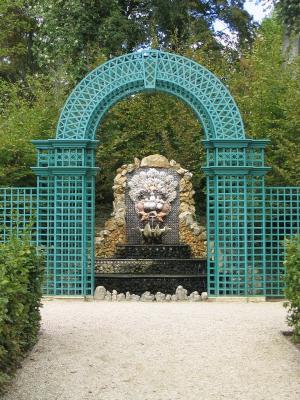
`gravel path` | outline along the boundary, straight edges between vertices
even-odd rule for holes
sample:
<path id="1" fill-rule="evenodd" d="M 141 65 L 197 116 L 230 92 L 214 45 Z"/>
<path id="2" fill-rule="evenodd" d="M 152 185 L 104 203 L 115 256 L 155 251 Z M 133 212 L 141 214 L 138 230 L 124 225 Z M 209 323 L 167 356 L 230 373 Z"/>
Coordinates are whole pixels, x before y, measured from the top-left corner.
<path id="1" fill-rule="evenodd" d="M 285 322 L 285 311 L 280 303 L 121 303 L 66 301 L 55 300 L 46 302 L 42 311 L 43 319 L 41 338 L 35 348 L 23 364 L 5 400 L 180 400 L 272 400 L 300 400 L 300 352 L 282 336 L 281 331 L 287 329 Z"/>

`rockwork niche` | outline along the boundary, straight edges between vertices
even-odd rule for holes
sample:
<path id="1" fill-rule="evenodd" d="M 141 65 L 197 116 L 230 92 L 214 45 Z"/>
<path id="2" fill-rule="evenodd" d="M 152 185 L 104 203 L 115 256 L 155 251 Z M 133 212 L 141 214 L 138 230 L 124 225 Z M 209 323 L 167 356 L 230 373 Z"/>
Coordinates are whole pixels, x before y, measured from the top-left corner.
<path id="1" fill-rule="evenodd" d="M 194 196 L 195 192 L 191 181 L 192 173 L 182 167 L 180 164 L 173 160 L 169 161 L 166 157 L 157 154 L 148 156 L 140 160 L 135 158 L 133 163 L 129 164 L 125 164 L 118 168 L 113 187 L 114 198 L 113 205 L 113 212 L 111 216 L 105 223 L 105 228 L 96 233 L 95 242 L 95 251 L 96 257 L 109 258 L 115 254 L 116 250 L 116 245 L 127 243 L 126 224 L 126 210 L 128 210 L 128 200 L 126 200 L 126 191 L 128 191 L 128 183 L 132 175 L 139 170 L 154 168 L 163 171 L 170 171 L 170 174 L 178 175 L 179 187 L 178 218 L 179 224 L 178 228 L 179 234 L 179 242 L 190 246 L 193 257 L 206 258 L 206 228 L 197 223 L 195 213 L 195 205 Z"/>

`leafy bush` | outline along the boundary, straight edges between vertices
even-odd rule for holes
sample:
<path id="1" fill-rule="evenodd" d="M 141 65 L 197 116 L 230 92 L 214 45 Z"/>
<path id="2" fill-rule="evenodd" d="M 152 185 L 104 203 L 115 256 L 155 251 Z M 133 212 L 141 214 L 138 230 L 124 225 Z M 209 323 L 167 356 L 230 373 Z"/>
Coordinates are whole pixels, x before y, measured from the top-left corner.
<path id="1" fill-rule="evenodd" d="M 36 247 L 30 244 L 29 237 L 20 239 L 12 235 L 10 240 L 5 243 L 0 243 L 0 392 L 11 375 L 18 366 L 26 351 L 28 351 L 36 342 L 40 324 L 40 314 L 39 309 L 41 305 L 40 300 L 42 295 L 43 263 L 43 259 L 41 255 L 37 254 Z"/>
<path id="2" fill-rule="evenodd" d="M 285 280 L 286 286 L 285 292 L 286 298 L 290 301 L 286 305 L 288 308 L 288 317 L 287 317 L 289 326 L 293 327 L 293 336 L 295 341 L 298 341 L 300 338 L 300 237 L 295 237 L 287 242 L 286 272 Z"/>

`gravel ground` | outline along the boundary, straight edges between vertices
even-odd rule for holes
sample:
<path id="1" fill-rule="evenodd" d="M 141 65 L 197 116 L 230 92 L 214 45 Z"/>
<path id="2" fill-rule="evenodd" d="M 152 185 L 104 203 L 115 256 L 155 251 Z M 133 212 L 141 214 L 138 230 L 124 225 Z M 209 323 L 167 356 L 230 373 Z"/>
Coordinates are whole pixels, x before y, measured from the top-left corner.
<path id="1" fill-rule="evenodd" d="M 280 332 L 287 329 L 285 319 L 286 312 L 280 303 L 125 303 L 89 302 L 56 300 L 46 302 L 42 311 L 43 321 L 40 340 L 19 371 L 5 400 L 170 400 L 182 399 L 189 400 L 272 400 L 300 400 L 300 352 Z"/>

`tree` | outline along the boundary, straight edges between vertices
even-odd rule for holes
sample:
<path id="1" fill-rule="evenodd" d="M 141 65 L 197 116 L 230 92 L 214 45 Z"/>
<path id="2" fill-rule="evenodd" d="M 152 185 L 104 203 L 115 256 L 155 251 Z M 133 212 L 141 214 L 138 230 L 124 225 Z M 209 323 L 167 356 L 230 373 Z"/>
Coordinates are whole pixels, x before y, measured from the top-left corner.
<path id="1" fill-rule="evenodd" d="M 19 79 L 24 79 L 27 73 L 32 73 L 35 69 L 35 61 L 32 49 L 34 34 L 37 29 L 37 20 L 31 15 L 32 1 L 18 0 L 13 1 L 9 0 L 2 0 L 0 4 L 0 77 L 10 80 L 15 81 Z"/>
<path id="2" fill-rule="evenodd" d="M 299 58 L 283 67 L 284 60 L 282 52 L 283 34 L 283 28 L 278 19 L 274 17 L 264 21 L 259 31 L 252 50 L 237 62 L 237 68 L 228 79 L 229 86 L 241 110 L 248 135 L 254 138 L 269 138 L 271 142 L 267 149 L 266 164 L 273 167 L 272 172 L 267 175 L 268 183 L 282 185 L 300 185 L 300 153 L 299 149 L 300 139 L 300 116 L 298 110 L 298 106 L 300 99 L 300 65 Z"/>
<path id="3" fill-rule="evenodd" d="M 164 49 L 180 51 L 191 47 L 200 48 L 208 42 L 214 47 L 223 48 L 217 40 L 214 24 L 217 20 L 222 20 L 236 33 L 240 45 L 244 46 L 252 41 L 255 25 L 251 17 L 243 8 L 244 0 L 215 0 L 207 2 L 206 0 L 141 0 L 62 0 L 52 1 L 38 0 L 34 8 L 35 17 L 42 23 L 35 41 L 35 48 L 42 68 L 55 68 L 65 65 L 68 72 L 77 80 L 79 79 L 99 61 L 99 57 L 103 59 L 130 52 L 139 48 L 152 46 Z"/>

